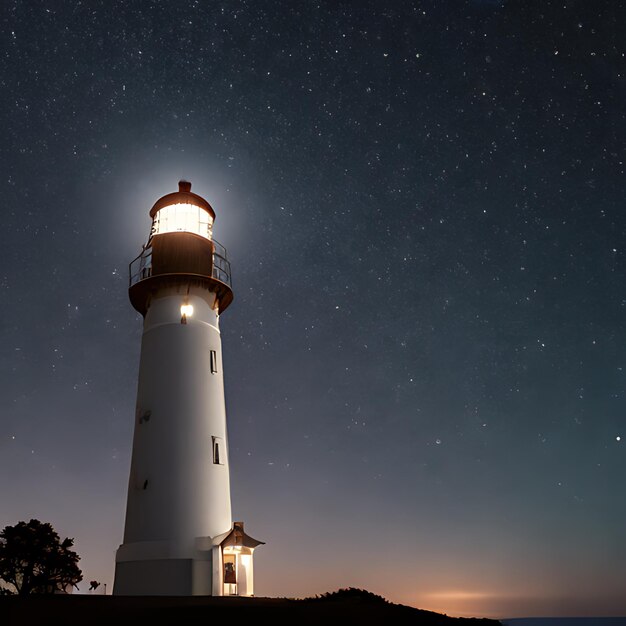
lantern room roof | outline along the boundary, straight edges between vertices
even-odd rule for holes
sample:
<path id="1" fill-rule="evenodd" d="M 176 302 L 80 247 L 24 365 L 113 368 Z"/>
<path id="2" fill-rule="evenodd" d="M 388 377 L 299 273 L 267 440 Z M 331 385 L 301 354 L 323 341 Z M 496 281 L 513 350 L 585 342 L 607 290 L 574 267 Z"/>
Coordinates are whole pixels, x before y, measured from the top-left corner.
<path id="1" fill-rule="evenodd" d="M 254 548 L 265 543 L 251 537 L 244 532 L 243 526 L 243 522 L 234 522 L 232 530 L 216 537 L 212 540 L 214 545 L 221 545 L 222 547 L 235 546 L 250 548 Z"/>
<path id="2" fill-rule="evenodd" d="M 208 201 L 196 194 L 191 192 L 191 183 L 182 179 L 179 183 L 179 188 L 178 192 L 171 193 L 164 196 L 159 199 L 150 210 L 150 217 L 154 218 L 155 214 L 162 208 L 168 206 L 178 204 L 189 204 L 197 206 L 205 210 L 215 219 L 215 213 Z"/>

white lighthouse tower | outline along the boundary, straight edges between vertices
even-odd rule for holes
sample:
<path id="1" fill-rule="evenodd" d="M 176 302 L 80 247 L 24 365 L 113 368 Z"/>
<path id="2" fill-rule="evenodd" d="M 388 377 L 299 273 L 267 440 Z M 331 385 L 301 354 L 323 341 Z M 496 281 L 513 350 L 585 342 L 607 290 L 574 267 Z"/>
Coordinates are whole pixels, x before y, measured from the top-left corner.
<path id="1" fill-rule="evenodd" d="M 191 182 L 180 181 L 179 191 L 160 198 L 151 209 L 152 227 L 150 236 L 140 255 L 130 265 L 129 301 L 144 316 L 133 447 L 123 544 L 117 549 L 114 595 L 253 595 L 253 550 L 262 543 L 245 534 L 242 522 L 232 522 L 227 434 L 219 317 L 232 301 L 230 268 L 225 249 L 211 237 L 215 211 L 205 199 L 191 192 Z"/>

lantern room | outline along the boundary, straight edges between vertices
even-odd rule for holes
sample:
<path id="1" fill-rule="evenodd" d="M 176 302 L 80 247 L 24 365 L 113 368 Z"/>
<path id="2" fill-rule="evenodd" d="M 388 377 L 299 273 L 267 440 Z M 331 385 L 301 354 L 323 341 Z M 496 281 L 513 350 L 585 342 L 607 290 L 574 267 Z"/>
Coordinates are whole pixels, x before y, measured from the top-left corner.
<path id="1" fill-rule="evenodd" d="M 175 232 L 184 232 L 196 234 L 208 240 L 212 240 L 212 231 L 215 214 L 211 206 L 205 199 L 191 191 L 191 183 L 182 179 L 179 183 L 179 191 L 162 197 L 155 204 L 150 211 L 150 215 L 153 219 L 151 237 L 156 235 Z"/>
<path id="2" fill-rule="evenodd" d="M 196 234 L 210 240 L 212 236 L 213 219 L 206 211 L 196 205 L 183 203 L 179 203 L 167 206 L 158 211 L 153 221 L 152 231 L 152 235 L 156 235 L 171 232 L 188 232 Z"/>
<path id="3" fill-rule="evenodd" d="M 215 305 L 221 314 L 233 300 L 230 277 L 230 267 L 224 247 L 214 240 L 212 235 L 215 212 L 205 199 L 191 191 L 191 182 L 179 181 L 179 191 L 164 196 L 157 201 L 150 211 L 152 226 L 148 240 L 141 253 L 130 265 L 130 278 L 129 293 L 132 304 L 140 313 L 145 314 L 150 299 L 156 291 L 168 287 L 183 287 L 188 294 L 190 288 L 198 287 L 202 294 L 207 290 L 215 296 Z"/>

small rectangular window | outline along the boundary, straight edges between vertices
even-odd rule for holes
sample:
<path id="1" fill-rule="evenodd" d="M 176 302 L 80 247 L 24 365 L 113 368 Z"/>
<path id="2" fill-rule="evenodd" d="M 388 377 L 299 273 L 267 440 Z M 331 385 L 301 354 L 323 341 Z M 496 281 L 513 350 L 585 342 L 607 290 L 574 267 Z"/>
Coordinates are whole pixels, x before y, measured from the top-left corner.
<path id="1" fill-rule="evenodd" d="M 224 456 L 225 452 L 222 438 L 212 436 L 213 454 L 213 464 L 224 465 Z"/>
<path id="2" fill-rule="evenodd" d="M 210 361 L 211 373 L 217 373 L 217 358 L 216 351 L 211 349 L 210 354 Z"/>

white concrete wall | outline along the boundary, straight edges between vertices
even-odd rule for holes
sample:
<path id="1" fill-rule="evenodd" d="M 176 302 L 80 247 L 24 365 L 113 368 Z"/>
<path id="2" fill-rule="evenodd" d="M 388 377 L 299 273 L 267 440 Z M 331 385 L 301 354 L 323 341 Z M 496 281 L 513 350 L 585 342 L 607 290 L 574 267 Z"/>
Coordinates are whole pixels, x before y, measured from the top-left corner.
<path id="1" fill-rule="evenodd" d="M 146 314 L 142 342 L 136 416 L 124 538 L 120 551 L 122 559 L 125 551 L 136 552 L 130 544 L 149 542 L 165 542 L 169 559 L 192 558 L 197 555 L 194 546 L 197 537 L 213 537 L 229 530 L 232 524 L 231 515 L 228 450 L 225 412 L 221 342 L 217 314 L 213 309 L 214 295 L 205 290 L 192 290 L 188 296 L 182 289 L 180 294 L 174 288 L 153 299 Z M 213 439 L 216 435 L 224 441 L 221 455 L 222 465 L 213 464 Z M 181 304 L 192 304 L 194 311 L 185 324 L 181 324 Z M 210 350 L 217 354 L 217 373 L 211 374 Z"/>
<path id="2" fill-rule="evenodd" d="M 245 555 L 247 554 L 238 555 L 238 570 L 237 574 L 238 578 L 238 594 L 241 596 L 251 596 L 254 594 L 253 585 L 253 554 Z"/>
<path id="3" fill-rule="evenodd" d="M 224 596 L 223 570 L 222 550 L 220 546 L 214 546 L 212 560 L 213 567 L 212 572 L 212 595 L 217 596 Z"/>

